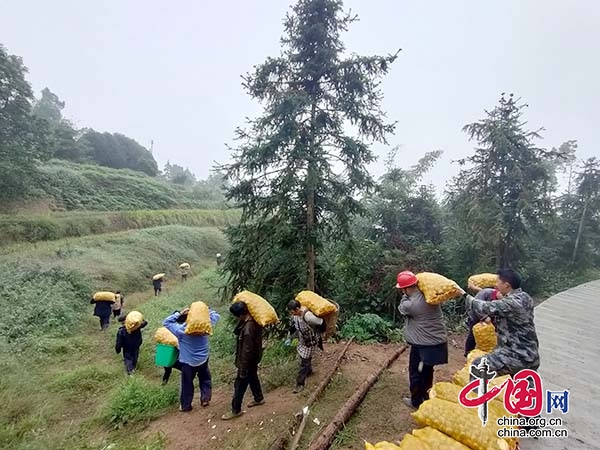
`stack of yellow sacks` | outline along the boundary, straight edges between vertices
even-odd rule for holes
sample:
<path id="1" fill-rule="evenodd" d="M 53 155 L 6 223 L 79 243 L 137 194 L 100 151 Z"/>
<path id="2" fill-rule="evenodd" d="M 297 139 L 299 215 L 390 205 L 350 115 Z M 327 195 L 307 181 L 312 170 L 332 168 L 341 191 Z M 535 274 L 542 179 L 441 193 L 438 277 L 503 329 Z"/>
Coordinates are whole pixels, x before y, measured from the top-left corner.
<path id="1" fill-rule="evenodd" d="M 427 303 L 435 305 L 443 303 L 452 299 L 460 297 L 463 292 L 457 283 L 439 274 L 426 272 L 416 274 L 418 281 L 418 288 L 422 291 Z"/>
<path id="2" fill-rule="evenodd" d="M 453 376 L 454 383 L 441 382 L 434 385 L 429 393 L 430 399 L 424 402 L 413 415 L 416 422 L 426 428 L 413 430 L 411 434 L 406 434 L 401 442 L 397 444 L 384 441 L 374 445 L 365 442 L 365 450 L 435 450 L 439 449 L 452 450 L 514 450 L 517 446 L 517 439 L 506 438 L 502 439 L 497 437 L 498 426 L 497 419 L 503 416 L 510 417 L 504 406 L 501 394 L 488 403 L 488 423 L 484 428 L 475 408 L 467 408 L 458 403 L 458 399 L 461 389 L 469 383 L 469 368 L 472 361 L 478 357 L 486 354 L 480 350 L 474 350 L 468 356 L 467 365 Z M 490 387 L 502 384 L 509 376 L 497 377 L 490 382 Z M 477 395 L 472 392 L 469 397 Z"/>
<path id="3" fill-rule="evenodd" d="M 266 299 L 249 291 L 243 291 L 234 296 L 232 303 L 239 302 L 245 303 L 250 314 L 256 323 L 263 327 L 277 323 L 279 320 L 275 310 Z"/>

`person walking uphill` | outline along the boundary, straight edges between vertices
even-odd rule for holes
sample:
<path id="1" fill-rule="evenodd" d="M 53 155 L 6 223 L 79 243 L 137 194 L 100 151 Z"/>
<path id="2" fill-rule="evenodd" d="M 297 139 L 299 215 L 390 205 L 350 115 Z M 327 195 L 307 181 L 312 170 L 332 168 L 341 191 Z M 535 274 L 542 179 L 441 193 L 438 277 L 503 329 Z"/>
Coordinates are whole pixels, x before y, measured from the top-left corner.
<path id="1" fill-rule="evenodd" d="M 296 386 L 292 393 L 299 393 L 304 389 L 306 378 L 313 373 L 312 366 L 312 358 L 316 347 L 323 348 L 320 332 L 323 331 L 324 324 L 324 320 L 318 317 L 296 300 L 292 300 L 286 305 L 292 316 L 292 325 L 290 330 L 291 334 L 297 333 L 298 337 L 298 342 L 297 351 L 300 358 L 300 366 L 296 382 Z"/>
<path id="2" fill-rule="evenodd" d="M 136 369 L 139 356 L 139 351 L 143 341 L 141 330 L 147 326 L 148 322 L 144 320 L 138 329 L 130 333 L 127 332 L 125 325 L 121 326 L 117 332 L 115 350 L 117 354 L 123 352 L 124 364 L 128 375 L 132 375 Z M 121 323 L 125 322 L 126 316 L 122 316 L 118 319 Z"/>
<path id="3" fill-rule="evenodd" d="M 496 288 L 503 297 L 495 301 L 488 302 L 466 295 L 465 299 L 467 310 L 479 316 L 490 316 L 494 318 L 498 342 L 497 347 L 490 353 L 486 355 L 490 371 L 496 372 L 496 376 L 509 375 L 513 376 L 523 369 L 537 370 L 540 364 L 539 345 L 534 322 L 534 301 L 528 294 L 521 289 L 521 278 L 516 272 L 510 269 L 503 269 L 498 271 L 498 278 Z M 476 358 L 472 364 L 478 365 L 481 358 Z"/>
<path id="4" fill-rule="evenodd" d="M 175 312 L 165 319 L 163 325 L 177 337 L 179 344 L 179 358 L 181 374 L 180 403 L 180 410 L 184 412 L 192 411 L 192 405 L 194 394 L 194 379 L 198 376 L 199 382 L 200 396 L 201 406 L 205 407 L 209 406 L 212 394 L 212 382 L 209 367 L 209 337 L 204 335 L 189 335 L 185 333 L 186 324 L 177 322 L 181 315 L 185 316 L 189 311 L 189 307 L 180 312 Z M 210 310 L 210 317 L 211 325 L 214 327 L 221 317 L 217 312 Z"/>
<path id="5" fill-rule="evenodd" d="M 418 408 L 428 397 L 428 391 L 433 386 L 434 366 L 448 363 L 448 355 L 447 332 L 444 322 L 440 305 L 431 305 L 427 303 L 423 294 L 418 287 L 418 280 L 414 273 L 407 270 L 398 274 L 396 288 L 403 290 L 403 296 L 398 307 L 399 312 L 406 318 L 404 333 L 405 340 L 411 347 L 409 359 L 409 382 L 411 397 L 402 399 L 404 403 L 411 408 Z"/>
<path id="6" fill-rule="evenodd" d="M 152 282 L 154 290 L 154 295 L 157 296 L 161 293 L 162 289 L 162 284 L 163 280 L 162 278 L 158 278 L 160 279 L 152 280 Z"/>
<path id="7" fill-rule="evenodd" d="M 249 312 L 246 304 L 242 302 L 235 302 L 230 307 L 230 312 L 239 319 L 238 323 L 234 331 L 237 341 L 235 359 L 235 365 L 238 370 L 236 379 L 234 385 L 234 393 L 231 412 L 227 413 L 222 416 L 222 420 L 229 420 L 241 416 L 243 399 L 246 391 L 249 385 L 254 398 L 255 399 L 246 405 L 250 408 L 265 404 L 263 393 L 258 375 L 258 366 L 262 358 L 263 346 L 262 348 L 263 328 L 255 322 Z"/>
<path id="8" fill-rule="evenodd" d="M 110 317 L 114 302 L 115 301 L 98 301 L 92 298 L 90 304 L 95 304 L 93 315 L 98 317 L 100 322 L 100 327 L 102 331 L 106 330 L 109 326 L 110 322 Z"/>

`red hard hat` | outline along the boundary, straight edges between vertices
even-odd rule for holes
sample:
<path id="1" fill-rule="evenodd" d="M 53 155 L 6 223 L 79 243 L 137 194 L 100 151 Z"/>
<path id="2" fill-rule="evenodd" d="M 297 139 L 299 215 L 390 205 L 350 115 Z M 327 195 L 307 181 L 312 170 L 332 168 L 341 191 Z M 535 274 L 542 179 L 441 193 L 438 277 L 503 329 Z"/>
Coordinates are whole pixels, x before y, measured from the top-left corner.
<path id="1" fill-rule="evenodd" d="M 407 288 L 415 285 L 418 283 L 418 279 L 414 273 L 410 271 L 402 271 L 397 276 L 397 283 L 396 288 Z"/>

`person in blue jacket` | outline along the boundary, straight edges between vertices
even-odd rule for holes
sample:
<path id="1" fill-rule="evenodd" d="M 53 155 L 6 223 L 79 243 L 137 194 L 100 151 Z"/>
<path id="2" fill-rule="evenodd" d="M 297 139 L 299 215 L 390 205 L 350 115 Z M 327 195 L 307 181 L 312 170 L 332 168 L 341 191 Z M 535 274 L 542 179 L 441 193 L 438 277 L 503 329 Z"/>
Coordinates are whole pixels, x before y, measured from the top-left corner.
<path id="1" fill-rule="evenodd" d="M 186 324 L 177 322 L 180 316 L 189 314 L 189 307 L 180 312 L 176 312 L 167 317 L 162 324 L 177 337 L 179 344 L 179 360 L 181 368 L 180 410 L 184 412 L 192 411 L 192 403 L 194 395 L 194 380 L 197 376 L 199 380 L 200 397 L 201 406 L 205 407 L 209 406 L 212 394 L 212 381 L 209 366 L 209 337 L 205 336 L 189 335 L 185 334 L 185 330 Z M 216 311 L 210 310 L 210 317 L 211 324 L 213 328 L 221 317 Z"/>

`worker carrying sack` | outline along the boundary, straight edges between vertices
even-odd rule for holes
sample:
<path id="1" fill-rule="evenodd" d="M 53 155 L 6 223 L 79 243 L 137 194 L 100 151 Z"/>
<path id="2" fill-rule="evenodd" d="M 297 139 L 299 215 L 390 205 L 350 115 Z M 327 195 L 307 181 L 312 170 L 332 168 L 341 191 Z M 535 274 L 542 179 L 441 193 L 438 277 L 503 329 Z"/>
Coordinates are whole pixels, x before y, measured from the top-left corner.
<path id="1" fill-rule="evenodd" d="M 425 297 L 426 303 L 434 305 L 440 304 L 452 299 L 460 297 L 462 291 L 457 283 L 439 274 L 427 272 L 416 274 L 418 281 L 418 286 Z"/>
<path id="2" fill-rule="evenodd" d="M 126 331 L 130 334 L 139 329 L 144 321 L 143 315 L 137 311 L 132 311 L 128 313 L 125 319 L 125 325 Z"/>
<path id="3" fill-rule="evenodd" d="M 326 299 L 317 294 L 312 291 L 305 290 L 296 295 L 296 299 L 301 305 L 305 307 L 318 317 L 323 319 L 322 327 L 317 331 L 323 334 L 323 338 L 326 339 L 335 334 L 337 328 L 337 324 L 340 308 L 337 303 Z"/>
<path id="4" fill-rule="evenodd" d="M 245 303 L 248 309 L 248 310 L 254 321 L 262 327 L 277 323 L 279 319 L 274 308 L 270 305 L 268 301 L 262 297 L 249 291 L 242 291 L 233 298 L 232 303 L 241 302 Z"/>
<path id="5" fill-rule="evenodd" d="M 492 273 L 483 273 L 481 274 L 471 276 L 468 280 L 468 284 L 472 284 L 482 289 L 487 288 L 495 288 L 497 280 L 497 275 Z"/>
<path id="6" fill-rule="evenodd" d="M 210 319 L 210 314 L 208 306 L 203 301 L 198 301 L 191 304 L 190 307 L 186 322 L 185 334 L 190 335 L 212 335 L 212 325 Z"/>

